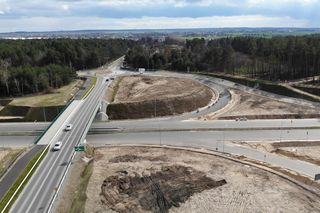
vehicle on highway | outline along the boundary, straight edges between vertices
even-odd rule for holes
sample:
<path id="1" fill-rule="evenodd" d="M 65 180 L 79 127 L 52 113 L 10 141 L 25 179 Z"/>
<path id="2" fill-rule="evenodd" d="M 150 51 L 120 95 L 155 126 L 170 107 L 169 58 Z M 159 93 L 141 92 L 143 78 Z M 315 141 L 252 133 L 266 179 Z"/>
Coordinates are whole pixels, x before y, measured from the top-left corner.
<path id="1" fill-rule="evenodd" d="M 109 78 L 108 79 L 107 77 L 106 82 L 109 82 Z"/>
<path id="2" fill-rule="evenodd" d="M 112 77 L 111 76 L 110 80 L 114 80 L 116 78 Z"/>
<path id="3" fill-rule="evenodd" d="M 69 131 L 72 130 L 73 125 L 71 124 L 67 124 L 66 129 L 65 127 L 65 131 Z"/>
<path id="4" fill-rule="evenodd" d="M 56 142 L 53 148 L 53 151 L 57 151 L 61 149 L 62 145 L 62 143 L 63 142 L 59 141 L 57 142 Z"/>

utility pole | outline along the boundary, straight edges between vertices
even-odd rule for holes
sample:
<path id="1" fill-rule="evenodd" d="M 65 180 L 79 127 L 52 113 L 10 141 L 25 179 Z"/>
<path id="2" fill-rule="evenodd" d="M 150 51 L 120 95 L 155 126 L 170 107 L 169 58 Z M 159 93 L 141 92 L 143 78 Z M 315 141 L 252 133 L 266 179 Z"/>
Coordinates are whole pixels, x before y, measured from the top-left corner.
<path id="1" fill-rule="evenodd" d="M 280 144 L 282 140 L 282 129 L 283 121 L 281 119 L 280 132 Z"/>
<path id="2" fill-rule="evenodd" d="M 156 117 L 156 98 L 154 101 L 154 117 Z"/>

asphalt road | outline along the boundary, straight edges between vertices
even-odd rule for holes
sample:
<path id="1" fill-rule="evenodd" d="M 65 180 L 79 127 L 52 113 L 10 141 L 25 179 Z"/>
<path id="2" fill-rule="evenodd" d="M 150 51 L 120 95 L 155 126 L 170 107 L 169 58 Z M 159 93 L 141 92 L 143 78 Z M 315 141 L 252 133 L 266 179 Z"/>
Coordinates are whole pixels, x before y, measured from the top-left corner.
<path id="1" fill-rule="evenodd" d="M 102 145 L 133 144 L 137 144 L 142 145 L 146 144 L 150 145 L 164 145 L 188 147 L 209 149 L 210 150 L 216 150 L 235 155 L 242 155 L 249 158 L 267 162 L 273 165 L 289 169 L 313 178 L 316 174 L 320 173 L 320 167 L 310 163 L 276 155 L 236 145 L 228 142 L 231 141 L 256 141 L 279 140 L 281 136 L 282 140 L 320 140 L 320 131 L 318 130 L 309 130 L 309 135 L 306 135 L 305 130 L 298 130 L 287 132 L 281 132 L 280 130 L 240 131 L 175 131 L 165 132 L 161 131 L 151 132 L 125 133 L 87 135 L 87 142 L 98 146 Z"/>
<path id="2" fill-rule="evenodd" d="M 47 211 L 54 196 L 57 188 L 66 170 L 68 163 L 70 163 L 74 150 L 74 146 L 78 144 L 83 135 L 87 125 L 91 125 L 90 121 L 93 116 L 95 116 L 95 110 L 106 87 L 106 84 L 102 78 L 98 78 L 97 83 L 93 90 L 80 107 L 76 114 L 71 118 L 70 123 L 73 123 L 73 129 L 68 132 L 63 132 L 58 139 L 62 141 L 62 150 L 54 152 L 50 150 L 39 167 L 33 175 L 29 182 L 16 201 L 10 211 L 14 213 L 37 212 L 47 212 Z"/>
<path id="3" fill-rule="evenodd" d="M 44 148 L 44 146 L 34 146 L 31 150 L 26 153 L 20 158 L 17 161 L 13 166 L 1 180 L 0 183 L 0 198 L 1 200 L 11 186 L 19 176 L 21 172 L 22 171 L 23 171 L 31 159 L 37 154 L 41 152 Z"/>

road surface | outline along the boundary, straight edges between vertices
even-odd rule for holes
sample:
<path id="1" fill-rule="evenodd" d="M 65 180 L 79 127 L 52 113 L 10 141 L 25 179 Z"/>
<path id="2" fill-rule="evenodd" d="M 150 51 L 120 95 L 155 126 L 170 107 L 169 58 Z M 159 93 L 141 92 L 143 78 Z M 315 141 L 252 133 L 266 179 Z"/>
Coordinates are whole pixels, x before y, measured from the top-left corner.
<path id="1" fill-rule="evenodd" d="M 73 123 L 73 129 L 68 132 L 63 132 L 56 140 L 62 140 L 62 150 L 54 152 L 50 150 L 45 158 L 28 183 L 11 209 L 10 212 L 15 213 L 20 213 L 31 212 L 35 213 L 42 212 L 47 212 L 54 197 L 56 191 L 70 161 L 74 152 L 74 148 L 81 140 L 82 136 L 86 134 L 85 131 L 88 125 L 91 125 L 90 121 L 95 115 L 99 101 L 106 87 L 106 84 L 103 78 L 98 78 L 97 83 L 93 90 L 81 105 L 78 111 L 70 119 L 70 123 Z"/>

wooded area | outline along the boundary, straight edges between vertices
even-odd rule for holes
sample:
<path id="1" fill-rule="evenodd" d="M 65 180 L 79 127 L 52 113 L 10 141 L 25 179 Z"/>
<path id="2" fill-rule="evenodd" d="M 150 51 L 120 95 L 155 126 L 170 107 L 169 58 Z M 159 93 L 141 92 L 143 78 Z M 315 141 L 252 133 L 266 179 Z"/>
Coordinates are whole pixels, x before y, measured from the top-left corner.
<path id="1" fill-rule="evenodd" d="M 120 56 L 125 54 L 128 49 L 132 46 L 133 41 L 118 39 L 111 39 L 107 40 L 101 39 L 45 39 L 41 40 L 0 40 L 0 96 L 4 97 L 13 96 L 20 96 L 26 94 L 48 91 L 52 88 L 57 88 L 70 82 L 75 76 L 75 71 L 78 70 L 98 67 Z"/>
<path id="2" fill-rule="evenodd" d="M 195 71 L 224 72 L 229 74 L 238 75 L 274 81 L 282 80 L 282 81 L 312 76 L 320 74 L 320 35 L 313 35 L 311 36 L 294 36 L 266 38 L 250 37 L 245 37 L 223 38 L 211 40 L 199 39 L 187 40 L 184 45 L 180 47 L 169 45 L 165 45 L 154 47 L 150 45 L 141 45 L 133 48 L 126 54 L 126 61 L 127 65 L 133 68 L 143 67 L 147 69 L 166 69 L 178 71 Z"/>

